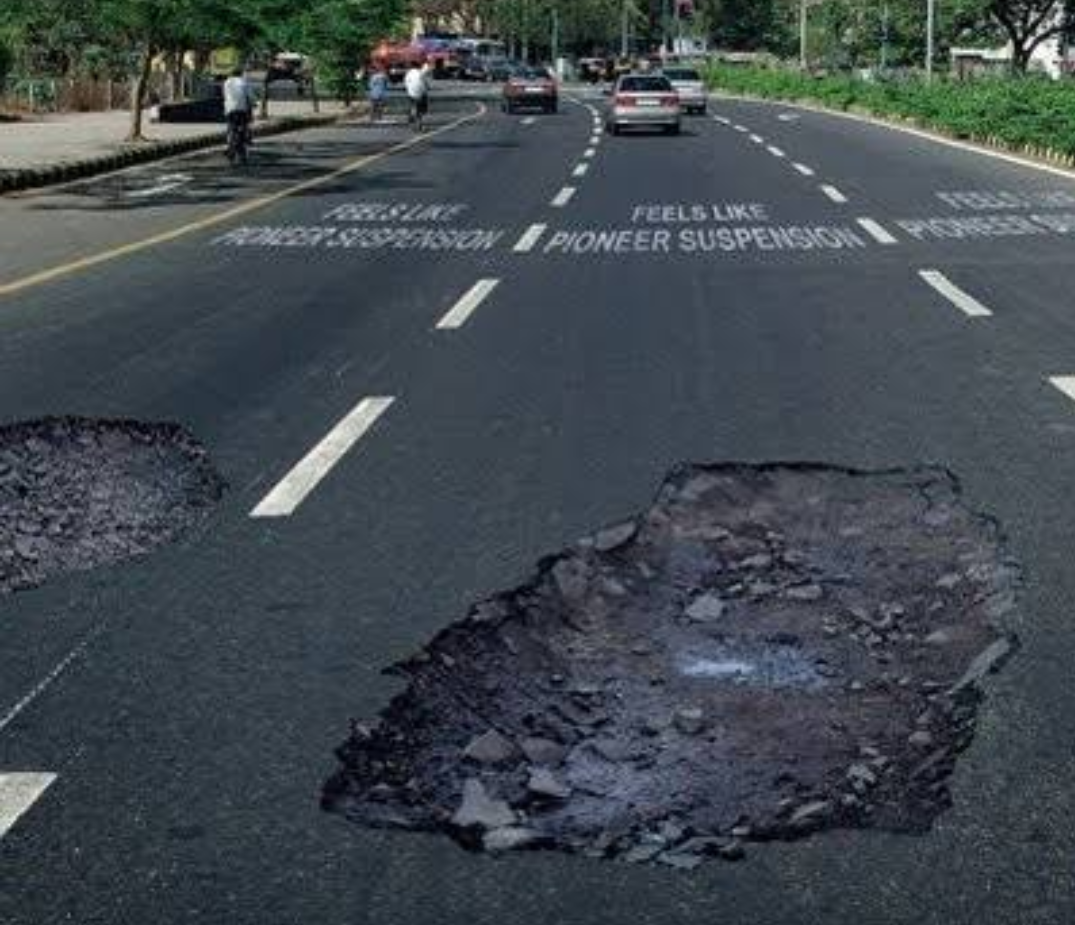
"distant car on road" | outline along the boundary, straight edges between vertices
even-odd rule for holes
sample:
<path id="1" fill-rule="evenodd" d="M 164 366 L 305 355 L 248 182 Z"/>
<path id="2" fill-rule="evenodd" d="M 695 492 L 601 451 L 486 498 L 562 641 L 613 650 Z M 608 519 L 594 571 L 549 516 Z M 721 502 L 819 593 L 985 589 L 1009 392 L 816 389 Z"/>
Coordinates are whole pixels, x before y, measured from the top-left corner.
<path id="1" fill-rule="evenodd" d="M 628 74 L 618 79 L 612 91 L 605 119 L 606 128 L 613 136 L 628 128 L 659 128 L 670 134 L 678 134 L 681 129 L 681 108 L 679 96 L 668 79 L 664 75 L 646 74 Z"/>
<path id="2" fill-rule="evenodd" d="M 510 114 L 523 109 L 540 109 L 548 113 L 555 113 L 558 109 L 558 88 L 556 82 L 548 70 L 538 67 L 518 66 L 504 85 L 503 102 L 503 110 Z"/>
<path id="3" fill-rule="evenodd" d="M 701 115 L 706 113 L 708 104 L 705 83 L 699 71 L 693 68 L 685 67 L 665 67 L 660 73 L 667 78 L 680 97 L 680 103 L 684 112 Z"/>
<path id="4" fill-rule="evenodd" d="M 513 69 L 513 64 L 508 58 L 491 56 L 473 55 L 466 61 L 462 75 L 466 79 L 487 82 L 503 82 L 509 78 Z"/>

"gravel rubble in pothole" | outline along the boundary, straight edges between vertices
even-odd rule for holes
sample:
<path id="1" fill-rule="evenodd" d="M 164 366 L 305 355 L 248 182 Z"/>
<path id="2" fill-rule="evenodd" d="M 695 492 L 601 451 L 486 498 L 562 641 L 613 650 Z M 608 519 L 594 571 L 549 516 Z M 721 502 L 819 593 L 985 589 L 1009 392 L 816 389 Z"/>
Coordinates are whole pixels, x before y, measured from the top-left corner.
<path id="1" fill-rule="evenodd" d="M 1015 640 L 1001 632 L 1014 615 L 1020 570 L 1005 556 L 997 524 L 965 508 L 954 477 L 933 467 L 871 474 L 822 466 L 683 466 L 669 475 L 650 510 L 542 561 L 530 582 L 475 606 L 420 653 L 391 670 L 410 682 L 372 725 L 357 723 L 337 753 L 342 765 L 324 787 L 323 806 L 364 825 L 448 833 L 466 847 L 493 852 L 540 847 L 690 869 L 709 856 L 738 861 L 751 843 L 798 838 L 833 827 L 871 827 L 922 834 L 950 803 L 949 780 L 958 756 L 972 741 L 983 680 L 1011 655 Z"/>
<path id="2" fill-rule="evenodd" d="M 210 463 L 207 453 L 186 431 L 176 425 L 66 418 L 55 418 L 0 426 L 0 594 L 33 587 L 58 574 L 86 570 L 147 553 L 173 539 L 208 515 L 222 496 L 225 485 Z"/>

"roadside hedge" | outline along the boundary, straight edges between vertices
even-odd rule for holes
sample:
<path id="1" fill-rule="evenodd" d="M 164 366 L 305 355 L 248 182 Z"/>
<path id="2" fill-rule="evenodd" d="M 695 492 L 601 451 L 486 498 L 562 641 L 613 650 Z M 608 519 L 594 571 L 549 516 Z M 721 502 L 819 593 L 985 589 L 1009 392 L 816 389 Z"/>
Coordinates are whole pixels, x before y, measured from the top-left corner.
<path id="1" fill-rule="evenodd" d="M 1075 84 L 1035 76 L 955 81 L 940 78 L 929 84 L 919 79 L 882 80 L 870 81 L 843 75 L 814 76 L 796 70 L 716 65 L 708 71 L 709 82 L 714 89 L 772 99 L 816 103 L 835 109 L 865 112 L 881 117 L 906 121 L 955 137 L 1064 158 L 1075 157 Z"/>

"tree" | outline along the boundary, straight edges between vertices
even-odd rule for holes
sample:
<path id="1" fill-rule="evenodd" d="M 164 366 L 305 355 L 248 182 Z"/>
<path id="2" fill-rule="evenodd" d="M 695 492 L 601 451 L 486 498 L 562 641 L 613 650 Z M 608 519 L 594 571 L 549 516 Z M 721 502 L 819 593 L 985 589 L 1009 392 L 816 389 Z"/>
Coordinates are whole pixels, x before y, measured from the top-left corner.
<path id="1" fill-rule="evenodd" d="M 1012 46 L 1012 68 L 1017 72 L 1027 72 L 1034 51 L 1045 42 L 1060 35 L 1070 33 L 1075 25 L 1075 11 L 1069 0 L 990 0 L 989 11 L 1004 30 Z"/>
<path id="2" fill-rule="evenodd" d="M 773 0 L 720 0 L 710 4 L 713 37 L 719 47 L 735 50 L 752 51 L 771 46 L 778 23 L 776 6 Z"/>

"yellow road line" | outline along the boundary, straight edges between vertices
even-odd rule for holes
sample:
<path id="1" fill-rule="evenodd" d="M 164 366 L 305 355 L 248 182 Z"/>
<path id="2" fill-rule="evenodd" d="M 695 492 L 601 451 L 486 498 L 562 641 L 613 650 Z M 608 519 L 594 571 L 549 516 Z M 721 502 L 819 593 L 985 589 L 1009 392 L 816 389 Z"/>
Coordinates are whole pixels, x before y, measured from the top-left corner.
<path id="1" fill-rule="evenodd" d="M 239 204 L 223 211 L 155 235 L 47 269 L 7 283 L 0 284 L 0 297 L 13 295 L 96 266 L 205 230 L 269 206 L 299 193 L 322 186 L 388 157 L 405 151 L 437 136 L 453 130 L 486 114 L 488 108 L 479 103 L 479 110 L 438 129 L 415 137 L 378 153 L 364 156 L 324 175 L 307 180 L 286 189 Z"/>

